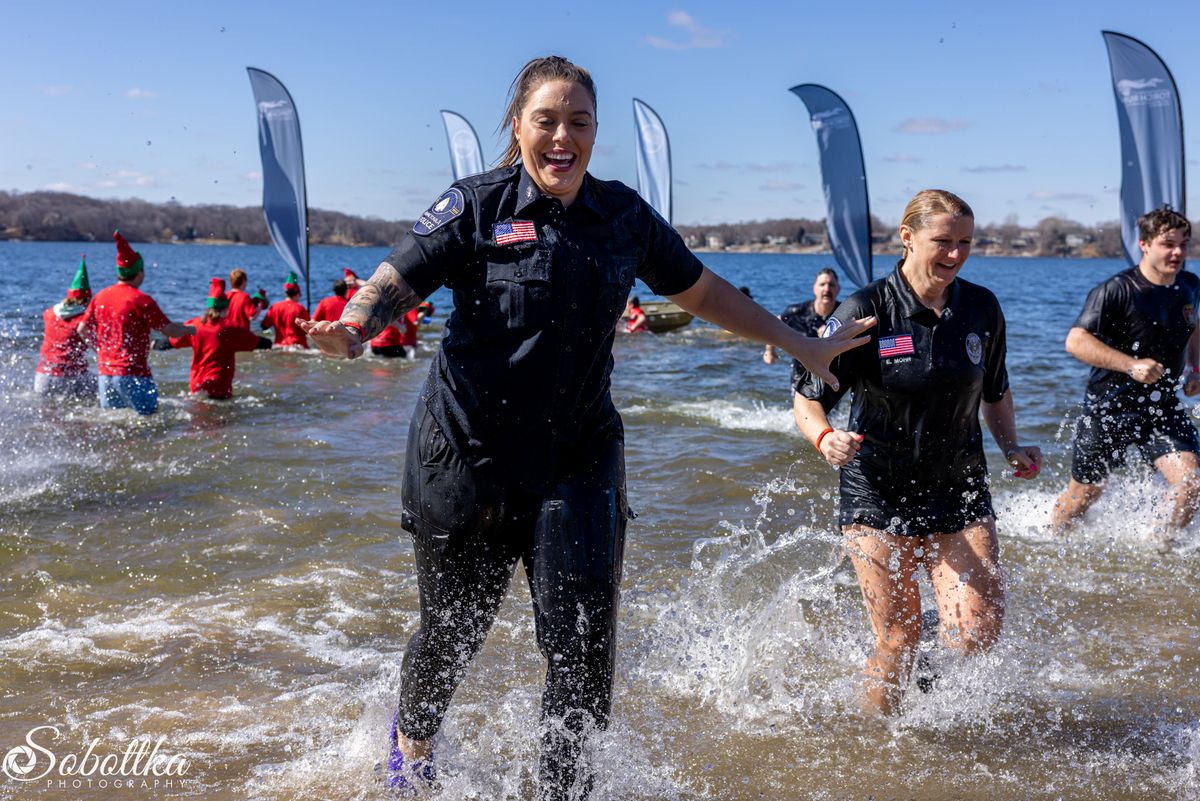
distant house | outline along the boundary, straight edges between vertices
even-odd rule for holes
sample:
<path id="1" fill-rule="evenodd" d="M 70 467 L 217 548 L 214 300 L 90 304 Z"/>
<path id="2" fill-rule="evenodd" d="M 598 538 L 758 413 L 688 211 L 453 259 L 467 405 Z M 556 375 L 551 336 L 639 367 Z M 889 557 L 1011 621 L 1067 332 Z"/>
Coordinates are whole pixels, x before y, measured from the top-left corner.
<path id="1" fill-rule="evenodd" d="M 780 246 L 788 244 L 789 240 L 788 237 L 780 235 L 767 236 L 767 244 L 775 246 Z"/>
<path id="2" fill-rule="evenodd" d="M 709 234 L 706 238 L 706 248 L 713 250 L 719 250 L 724 249 L 725 245 L 723 238 L 719 235 L 715 234 Z"/>
<path id="3" fill-rule="evenodd" d="M 1066 234 L 1064 241 L 1066 245 L 1071 248 L 1076 248 L 1081 247 L 1091 241 L 1091 237 L 1086 235 L 1074 233 Z"/>

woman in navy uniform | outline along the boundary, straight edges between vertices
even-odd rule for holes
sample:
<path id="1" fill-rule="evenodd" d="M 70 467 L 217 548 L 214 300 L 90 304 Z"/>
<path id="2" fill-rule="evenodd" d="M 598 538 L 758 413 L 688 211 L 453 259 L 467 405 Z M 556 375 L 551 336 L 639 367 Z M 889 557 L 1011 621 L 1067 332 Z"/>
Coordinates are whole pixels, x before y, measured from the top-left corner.
<path id="1" fill-rule="evenodd" d="M 896 710 L 908 679 L 921 630 L 920 598 L 916 575 L 924 565 L 937 595 L 943 643 L 965 654 L 990 647 L 999 637 L 1004 609 L 1004 592 L 979 419 L 980 411 L 999 447 L 1020 476 L 1035 477 L 1041 457 L 1039 448 L 1018 445 L 1012 396 L 1006 370 L 1005 321 L 998 303 L 991 291 L 957 277 L 968 256 L 974 228 L 973 212 L 961 198 L 941 190 L 924 190 L 909 201 L 899 231 L 905 252 L 894 273 L 859 290 L 840 306 L 826 326 L 825 335 L 852 319 L 871 314 L 879 320 L 871 344 L 840 356 L 832 365 L 841 389 L 809 373 L 797 388 L 796 409 L 799 428 L 829 463 L 840 468 L 840 521 L 872 622 L 876 648 L 866 667 L 868 706 L 886 714 Z M 826 415 L 848 388 L 854 393 L 847 431 L 831 428 Z"/>
<path id="2" fill-rule="evenodd" d="M 389 770 L 393 784 L 407 785 L 432 779 L 431 743 L 464 670 L 483 642 L 519 558 L 523 563 L 533 599 L 538 644 L 548 663 L 542 709 L 544 731 L 539 785 L 543 799 L 587 794 L 591 781 L 579 758 L 583 732 L 606 724 L 610 708 L 616 620 L 626 518 L 622 424 L 609 393 L 614 330 L 636 276 L 686 310 L 724 328 L 781 347 L 829 380 L 828 361 L 866 338 L 855 339 L 872 321 L 851 321 L 832 339 L 806 339 L 701 265 L 674 230 L 631 190 L 620 183 L 596 180 L 586 172 L 597 130 L 595 88 L 587 71 L 558 56 L 531 60 L 514 81 L 508 113 L 513 135 L 499 169 L 459 181 L 439 197 L 349 303 L 339 321 L 307 324 L 306 333 L 330 357 L 353 357 L 387 324 L 444 284 L 454 292 L 454 307 L 410 425 L 403 488 L 403 522 L 414 542 L 421 607 L 421 624 L 405 652 Z"/>

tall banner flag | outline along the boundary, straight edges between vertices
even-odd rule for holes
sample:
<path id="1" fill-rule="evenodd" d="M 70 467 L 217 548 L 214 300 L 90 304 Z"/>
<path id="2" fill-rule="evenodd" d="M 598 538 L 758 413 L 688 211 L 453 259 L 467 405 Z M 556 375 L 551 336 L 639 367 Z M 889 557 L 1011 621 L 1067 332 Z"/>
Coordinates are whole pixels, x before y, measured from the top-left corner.
<path id="1" fill-rule="evenodd" d="M 480 144 L 475 131 L 466 118 L 452 111 L 442 110 L 441 113 L 446 131 L 454 181 L 484 172 L 484 163 Z"/>
<path id="2" fill-rule="evenodd" d="M 637 133 L 637 169 L 639 193 L 668 223 L 672 223 L 672 190 L 670 146 L 666 129 L 660 117 L 649 105 L 635 98 L 633 102 L 635 122 Z"/>
<path id="3" fill-rule="evenodd" d="M 1169 69 L 1153 50 L 1138 40 L 1119 33 L 1104 31 L 1111 69 L 1121 142 L 1122 174 L 1120 195 L 1122 239 L 1128 262 L 1135 265 L 1141 260 L 1136 221 L 1142 215 L 1165 204 L 1185 216 L 1185 185 L 1182 116 L 1179 94 Z"/>
<path id="4" fill-rule="evenodd" d="M 865 166 L 858 129 L 853 115 L 844 100 L 828 88 L 813 84 L 804 84 L 790 88 L 806 105 L 817 140 L 827 214 L 826 222 L 831 249 L 837 262 L 851 281 L 861 287 L 872 281 L 871 229 Z"/>
<path id="5" fill-rule="evenodd" d="M 247 68 L 257 108 L 259 139 L 263 178 L 263 211 L 273 245 L 291 269 L 305 278 L 305 301 L 309 300 L 309 263 L 306 190 L 300 128 L 295 104 L 284 86 L 271 74 L 255 68 Z"/>

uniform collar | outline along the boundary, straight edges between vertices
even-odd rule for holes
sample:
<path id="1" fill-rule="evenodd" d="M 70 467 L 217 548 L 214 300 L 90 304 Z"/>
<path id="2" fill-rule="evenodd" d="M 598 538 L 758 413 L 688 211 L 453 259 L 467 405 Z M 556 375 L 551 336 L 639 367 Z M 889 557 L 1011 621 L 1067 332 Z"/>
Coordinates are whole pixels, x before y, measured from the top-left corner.
<path id="1" fill-rule="evenodd" d="M 557 199 L 543 193 L 536 183 L 522 165 L 518 164 L 517 168 L 519 173 L 517 188 L 518 197 L 515 213 L 520 213 L 525 209 L 541 200 L 550 203 L 561 204 Z M 579 206 L 590 210 L 597 215 L 603 217 L 608 216 L 606 209 L 597 196 L 595 180 L 590 174 L 585 174 L 579 194 L 571 207 Z"/>
<path id="2" fill-rule="evenodd" d="M 933 314 L 933 310 L 923 304 L 901 274 L 899 263 L 887 279 L 887 283 L 897 301 L 903 316 L 908 319 L 916 317 L 922 313 L 927 312 L 937 319 L 945 319 L 944 315 L 940 318 Z M 960 281 L 956 278 L 949 287 L 946 309 L 956 308 L 960 292 Z"/>

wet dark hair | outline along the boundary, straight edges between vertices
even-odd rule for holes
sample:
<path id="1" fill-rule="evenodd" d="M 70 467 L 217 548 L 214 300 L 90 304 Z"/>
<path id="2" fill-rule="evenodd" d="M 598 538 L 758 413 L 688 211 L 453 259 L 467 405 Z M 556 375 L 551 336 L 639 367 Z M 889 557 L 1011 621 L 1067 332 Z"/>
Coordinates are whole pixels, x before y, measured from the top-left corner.
<path id="1" fill-rule="evenodd" d="M 1139 240 L 1148 244 L 1156 237 L 1173 230 L 1182 229 L 1186 238 L 1190 238 L 1191 230 L 1190 222 L 1184 216 L 1167 206 L 1163 206 L 1139 217 L 1137 223 L 1139 236 Z"/>
<path id="2" fill-rule="evenodd" d="M 634 306 L 640 306 L 640 301 L 637 295 L 630 295 L 628 302 Z"/>
<path id="3" fill-rule="evenodd" d="M 520 118 L 529 95 L 542 85 L 550 81 L 560 80 L 578 84 L 584 87 L 590 95 L 594 109 L 596 105 L 596 91 L 590 72 L 559 55 L 532 59 L 523 67 L 510 86 L 508 107 L 498 130 L 502 133 L 506 128 L 510 132 L 508 145 L 499 162 L 500 167 L 512 166 L 520 162 L 521 158 L 519 142 L 512 132 L 512 118 Z"/>
<path id="4" fill-rule="evenodd" d="M 817 274 L 816 278 L 818 279 L 824 275 L 830 275 L 834 280 L 836 282 L 840 284 L 840 279 L 835 269 L 830 267 L 827 267 L 820 270 Z"/>
<path id="5" fill-rule="evenodd" d="M 347 284 L 341 280 L 335 280 L 332 285 L 332 290 L 337 297 L 344 297 L 347 292 Z"/>

